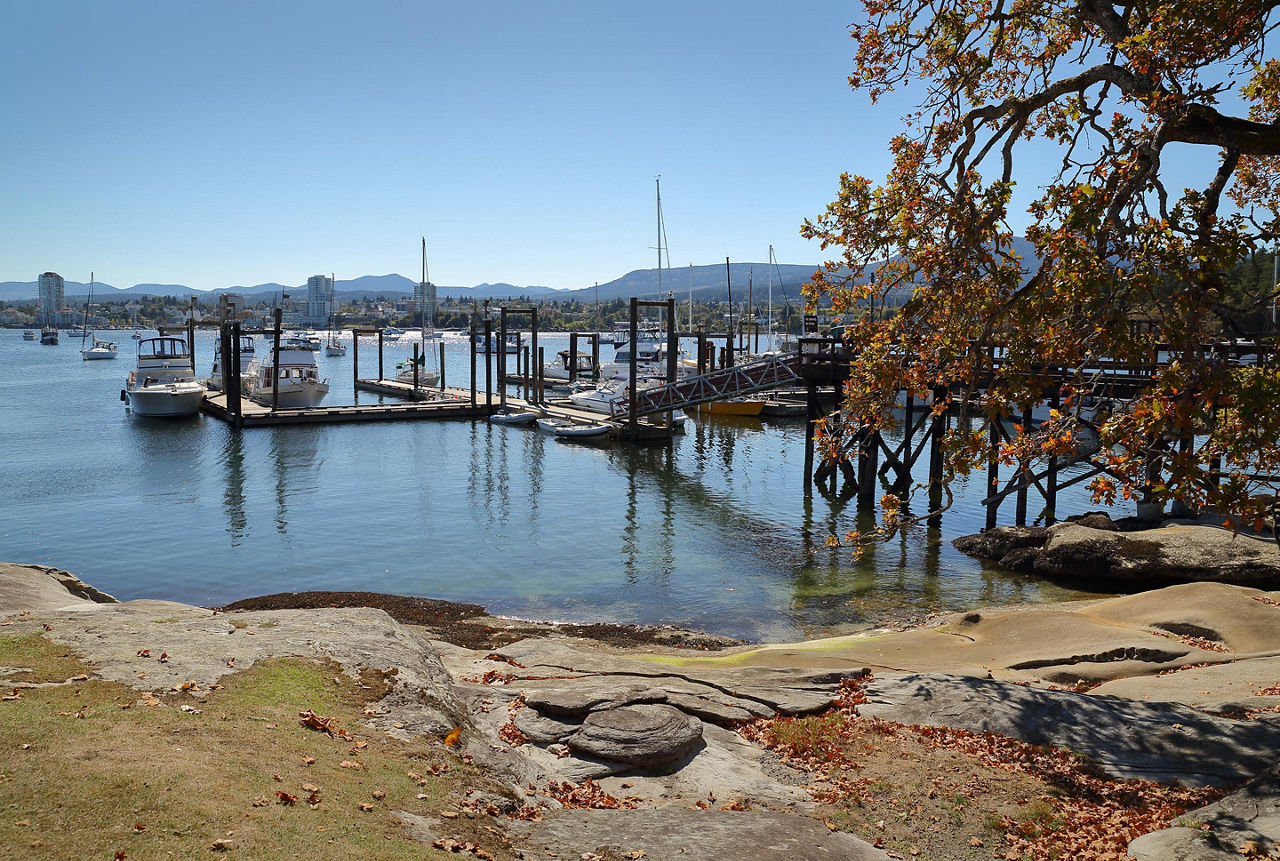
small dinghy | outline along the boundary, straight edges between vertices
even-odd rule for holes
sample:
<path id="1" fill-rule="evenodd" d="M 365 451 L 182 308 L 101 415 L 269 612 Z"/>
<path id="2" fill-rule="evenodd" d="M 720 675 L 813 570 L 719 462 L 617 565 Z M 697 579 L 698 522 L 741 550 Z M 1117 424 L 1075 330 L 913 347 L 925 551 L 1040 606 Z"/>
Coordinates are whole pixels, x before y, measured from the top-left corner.
<path id="1" fill-rule="evenodd" d="M 546 419 L 538 419 L 539 430 L 560 438 L 573 439 L 602 438 L 608 435 L 612 429 L 607 425 L 591 423 L 587 424 L 579 424 L 563 419 L 550 418 Z"/>
<path id="2" fill-rule="evenodd" d="M 532 411 L 514 412 L 496 413 L 489 416 L 488 421 L 493 424 L 516 425 L 527 425 L 538 419 L 539 413 Z"/>

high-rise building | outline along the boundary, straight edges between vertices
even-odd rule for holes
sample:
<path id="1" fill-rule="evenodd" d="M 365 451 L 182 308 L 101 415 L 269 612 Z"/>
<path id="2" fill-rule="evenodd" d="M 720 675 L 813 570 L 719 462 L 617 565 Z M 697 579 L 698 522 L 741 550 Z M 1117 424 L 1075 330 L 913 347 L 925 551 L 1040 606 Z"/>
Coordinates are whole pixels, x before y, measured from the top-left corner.
<path id="1" fill-rule="evenodd" d="M 324 326 L 328 324 L 330 315 L 333 311 L 333 281 L 329 276 L 317 275 L 309 277 L 307 285 L 307 296 L 306 315 L 307 325 L 314 326 Z"/>
<path id="2" fill-rule="evenodd" d="M 45 272 L 40 275 L 38 281 L 39 311 L 41 323 L 45 325 L 56 325 L 58 312 L 65 306 L 65 288 L 64 279 L 55 272 Z"/>

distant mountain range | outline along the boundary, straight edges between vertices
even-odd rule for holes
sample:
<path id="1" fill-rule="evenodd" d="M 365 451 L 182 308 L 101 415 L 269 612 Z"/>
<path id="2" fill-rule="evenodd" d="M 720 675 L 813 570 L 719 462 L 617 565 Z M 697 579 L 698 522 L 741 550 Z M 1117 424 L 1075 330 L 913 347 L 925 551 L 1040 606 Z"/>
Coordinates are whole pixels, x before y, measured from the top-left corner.
<path id="1" fill-rule="evenodd" d="M 485 283 L 470 287 L 437 285 L 437 296 L 442 299 L 540 301 L 546 300 L 591 302 L 635 298 L 658 301 L 671 292 L 678 302 L 692 295 L 701 302 L 726 300 L 731 286 L 734 301 L 745 301 L 749 288 L 759 302 L 766 301 L 771 283 L 774 304 L 797 303 L 802 289 L 819 265 L 731 263 L 727 279 L 724 264 L 684 267 L 671 270 L 637 269 L 609 282 L 578 289 L 555 289 L 543 286 L 519 286 L 503 283 Z M 125 289 L 95 281 L 95 298 L 109 302 L 149 296 L 196 297 L 206 303 L 214 303 L 223 293 L 236 293 L 253 302 L 268 301 L 285 292 L 295 301 L 305 300 L 307 285 L 291 286 L 272 283 L 201 291 L 181 285 L 137 284 Z M 412 296 L 416 281 L 398 273 L 336 281 L 335 292 L 339 301 Z M 38 281 L 26 282 L 0 282 L 0 300 L 15 301 L 37 299 Z M 1014 240 L 1014 251 L 1028 262 L 1027 270 L 1034 269 L 1034 247 L 1022 238 Z M 65 294 L 70 305 L 87 294 L 88 284 L 66 281 Z M 894 300 L 901 302 L 908 298 L 904 292 Z"/>
<path id="2" fill-rule="evenodd" d="M 671 292 L 679 299 L 688 297 L 690 289 L 702 301 L 726 296 L 726 272 L 722 264 L 670 270 L 636 270 L 605 284 L 573 290 L 559 290 L 543 286 L 518 286 L 505 283 L 485 283 L 470 287 L 436 285 L 438 297 L 482 301 L 486 299 L 513 299 L 518 301 L 573 300 L 588 302 L 635 298 L 659 299 Z M 251 301 L 265 301 L 286 292 L 292 300 L 306 299 L 306 284 L 292 286 L 275 283 L 230 287 L 204 291 L 177 284 L 138 284 L 125 288 L 94 281 L 95 300 L 114 302 L 150 296 L 195 297 L 205 303 L 214 303 L 222 293 L 236 293 Z M 749 278 L 757 295 L 763 299 L 768 289 L 767 269 L 772 268 L 775 301 L 798 298 L 800 287 L 815 270 L 817 266 L 791 265 L 768 267 L 759 263 L 741 263 L 730 266 L 734 299 L 746 299 Z M 417 281 L 401 275 L 391 274 L 336 281 L 335 292 L 341 301 L 412 296 Z M 0 300 L 14 301 L 35 300 L 38 295 L 38 281 L 26 282 L 0 282 Z M 88 294 L 88 283 L 65 281 L 65 295 L 70 305 Z"/>

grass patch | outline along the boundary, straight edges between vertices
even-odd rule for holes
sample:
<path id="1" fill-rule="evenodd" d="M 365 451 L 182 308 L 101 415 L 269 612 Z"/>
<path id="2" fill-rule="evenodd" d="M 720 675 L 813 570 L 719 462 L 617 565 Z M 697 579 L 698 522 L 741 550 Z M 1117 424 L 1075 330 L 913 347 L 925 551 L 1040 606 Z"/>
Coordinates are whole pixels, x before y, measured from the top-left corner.
<path id="1" fill-rule="evenodd" d="M 149 696 L 115 683 L 93 680 L 22 689 L 20 699 L 0 702 L 0 720 L 7 729 L 0 740 L 0 845 L 11 858 L 169 858 L 207 855 L 216 840 L 227 840 L 239 857 L 261 859 L 357 857 L 365 859 L 449 858 L 410 838 L 392 812 L 400 810 L 429 817 L 463 798 L 467 789 L 487 788 L 485 778 L 433 740 L 405 743 L 359 725 L 365 705 L 383 696 L 387 683 L 375 672 L 353 680 L 332 663 L 284 659 L 263 662 L 225 679 L 221 689 Z M 0 639 L 0 665 L 31 667 L 28 682 L 64 681 L 88 669 L 37 636 Z M 302 726 L 298 713 L 306 708 L 331 719 L 349 734 L 333 736 Z M 499 858 L 512 857 L 493 837 L 474 839 Z"/>
<path id="2" fill-rule="evenodd" d="M 21 636 L 0 636 L 0 664 L 6 669 L 0 669 L 0 688 L 12 682 L 29 682 L 62 681 L 86 672 L 78 653 L 53 645 L 38 633 Z"/>

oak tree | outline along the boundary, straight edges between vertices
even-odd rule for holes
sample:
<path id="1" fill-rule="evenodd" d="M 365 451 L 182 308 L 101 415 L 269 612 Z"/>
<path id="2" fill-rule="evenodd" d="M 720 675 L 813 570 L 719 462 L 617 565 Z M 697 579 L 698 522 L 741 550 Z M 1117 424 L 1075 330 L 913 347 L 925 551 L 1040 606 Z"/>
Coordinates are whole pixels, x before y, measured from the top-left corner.
<path id="1" fill-rule="evenodd" d="M 948 479 L 985 461 L 990 445 L 988 422 L 1014 419 L 1054 391 L 1054 373 L 1065 373 L 1060 416 L 1034 428 L 1018 423 L 997 445 L 1002 462 L 1028 467 L 1075 452 L 1082 426 L 1092 426 L 1100 438 L 1094 499 L 1211 506 L 1258 525 L 1267 512 L 1280 464 L 1280 369 L 1273 332 L 1255 331 L 1276 300 L 1271 278 L 1231 278 L 1231 272 L 1280 238 L 1280 61 L 1267 57 L 1276 3 L 1253 0 L 862 0 L 864 16 L 849 28 L 857 50 L 850 86 L 876 100 L 897 89 L 914 95 L 915 107 L 891 142 L 892 168 L 882 182 L 844 174 L 836 201 L 801 229 L 832 255 L 808 288 L 811 303 L 830 298 L 836 312 L 857 318 L 845 335 L 852 358 L 843 411 L 873 429 L 884 426 L 901 389 L 920 394 L 948 386 L 964 413 L 948 439 Z M 1115 380 L 1115 366 L 1155 366 L 1151 385 L 1135 395 Z M 825 441 L 835 453 L 841 444 L 832 431 Z M 1236 354 L 1221 346 L 1235 338 Z"/>

